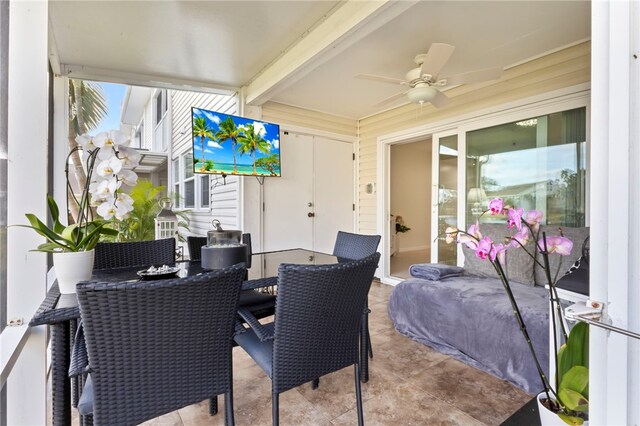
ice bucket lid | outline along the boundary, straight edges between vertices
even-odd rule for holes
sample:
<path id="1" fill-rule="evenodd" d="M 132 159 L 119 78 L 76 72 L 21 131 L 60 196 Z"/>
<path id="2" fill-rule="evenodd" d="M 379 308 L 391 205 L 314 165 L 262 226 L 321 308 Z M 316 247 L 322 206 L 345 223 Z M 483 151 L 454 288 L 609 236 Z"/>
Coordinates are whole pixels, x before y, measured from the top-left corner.
<path id="1" fill-rule="evenodd" d="M 223 230 L 218 220 L 214 219 L 212 222 L 216 229 L 207 232 L 207 247 L 223 246 L 227 246 L 231 245 L 236 246 L 241 244 L 242 232 L 241 230 Z"/>

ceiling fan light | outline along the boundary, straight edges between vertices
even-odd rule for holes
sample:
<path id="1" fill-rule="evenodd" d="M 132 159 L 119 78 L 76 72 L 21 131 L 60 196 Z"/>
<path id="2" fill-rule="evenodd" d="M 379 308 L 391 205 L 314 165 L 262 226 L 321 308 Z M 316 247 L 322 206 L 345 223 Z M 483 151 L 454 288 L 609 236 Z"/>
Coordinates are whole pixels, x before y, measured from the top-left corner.
<path id="1" fill-rule="evenodd" d="M 430 102 L 436 95 L 438 91 L 435 88 L 428 86 L 424 87 L 416 87 L 407 92 L 407 95 L 410 101 L 414 103 L 419 103 L 421 104 L 425 102 Z"/>

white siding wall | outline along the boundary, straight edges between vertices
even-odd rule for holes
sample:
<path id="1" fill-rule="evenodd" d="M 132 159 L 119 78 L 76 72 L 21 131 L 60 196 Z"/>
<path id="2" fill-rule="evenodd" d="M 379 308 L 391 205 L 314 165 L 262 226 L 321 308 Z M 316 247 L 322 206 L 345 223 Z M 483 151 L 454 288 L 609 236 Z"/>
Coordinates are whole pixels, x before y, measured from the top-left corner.
<path id="1" fill-rule="evenodd" d="M 196 107 L 228 114 L 238 115 L 237 96 L 218 95 L 212 94 L 181 91 L 168 91 L 171 98 L 172 140 L 172 157 L 168 167 L 173 161 L 192 149 L 191 117 L 191 107 Z M 227 176 L 225 186 L 221 177 L 211 174 L 211 188 L 210 203 L 211 209 L 193 209 L 189 215 L 190 223 L 190 233 L 194 235 L 206 235 L 206 232 L 212 228 L 211 221 L 215 218 L 221 221 L 223 228 L 228 229 L 239 229 L 240 223 L 239 178 Z M 170 188 L 174 187 L 172 182 Z"/>
<path id="2" fill-rule="evenodd" d="M 357 121 L 353 119 L 338 116 L 309 110 L 278 103 L 274 102 L 267 102 L 262 107 L 262 120 L 279 124 L 282 130 L 286 130 L 287 125 L 301 127 L 333 133 L 355 137 L 357 136 Z"/>
<path id="3" fill-rule="evenodd" d="M 383 135 L 467 114 L 501 104 L 590 81 L 590 42 L 585 42 L 506 70 L 500 80 L 455 88 L 446 92 L 453 100 L 446 108 L 437 109 L 429 104 L 421 107 L 415 104 L 406 105 L 360 120 L 359 132 L 358 181 L 358 201 L 359 205 L 358 232 L 373 233 L 377 232 L 376 194 L 367 194 L 365 190 L 367 183 L 377 184 L 377 138 Z"/>

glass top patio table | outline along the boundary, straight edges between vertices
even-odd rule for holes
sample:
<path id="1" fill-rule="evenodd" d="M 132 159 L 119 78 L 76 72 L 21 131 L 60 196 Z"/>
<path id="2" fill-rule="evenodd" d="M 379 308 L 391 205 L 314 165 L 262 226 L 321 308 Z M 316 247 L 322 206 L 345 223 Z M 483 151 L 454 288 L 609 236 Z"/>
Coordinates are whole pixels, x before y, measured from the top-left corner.
<path id="1" fill-rule="evenodd" d="M 54 283 L 49 290 L 45 299 L 30 322 L 30 326 L 48 325 L 51 335 L 51 346 L 52 370 L 51 377 L 53 401 L 51 414 L 53 426 L 71 424 L 72 384 L 68 376 L 70 361 L 70 349 L 72 345 L 80 314 L 76 294 L 60 294 L 57 283 Z M 340 262 L 335 256 L 303 249 L 291 249 L 287 250 L 259 253 L 253 253 L 251 261 L 251 266 L 248 270 L 248 280 L 243 283 L 243 290 L 269 287 L 277 284 L 278 266 L 283 263 L 304 264 L 331 264 Z M 107 270 L 95 270 L 91 279 L 106 282 L 139 281 L 138 271 L 148 269 L 143 267 L 133 267 L 131 268 L 115 268 Z M 204 271 L 199 261 L 175 262 L 180 269 L 175 276 L 182 277 L 199 274 Z M 74 380 L 73 405 L 77 404 L 77 397 L 79 393 L 78 380 Z M 162 265 L 152 265 L 157 267 Z"/>
<path id="2" fill-rule="evenodd" d="M 332 255 L 304 249 L 290 249 L 286 250 L 258 253 L 252 255 L 251 266 L 248 270 L 248 280 L 243 283 L 243 290 L 263 288 L 276 285 L 279 265 L 283 263 L 302 264 L 330 264 L 338 262 L 338 258 Z M 30 322 L 31 326 L 63 322 L 80 317 L 76 294 L 60 294 L 56 283 L 48 292 L 47 297 Z M 148 268 L 139 267 L 114 268 L 102 270 L 95 270 L 92 276 L 92 280 L 106 282 L 136 281 L 140 279 L 137 272 Z M 180 269 L 176 275 L 168 278 L 191 276 L 204 272 L 199 261 L 181 261 L 175 263 Z M 157 267 L 162 265 L 152 265 Z"/>

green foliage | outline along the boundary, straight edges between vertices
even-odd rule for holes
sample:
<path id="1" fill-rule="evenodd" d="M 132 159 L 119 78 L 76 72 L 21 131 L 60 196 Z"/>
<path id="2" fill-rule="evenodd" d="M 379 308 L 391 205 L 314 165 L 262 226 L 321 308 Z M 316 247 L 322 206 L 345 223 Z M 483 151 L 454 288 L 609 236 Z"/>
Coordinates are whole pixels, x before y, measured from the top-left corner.
<path id="1" fill-rule="evenodd" d="M 580 321 L 572 328 L 566 343 L 558 350 L 558 398 L 565 409 L 557 415 L 566 423 L 572 425 L 581 425 L 585 420 L 577 413 L 586 413 L 589 409 L 589 325 Z"/>
<path id="2" fill-rule="evenodd" d="M 573 366 L 581 366 L 588 367 L 589 363 L 589 331 L 588 324 L 579 322 L 571 329 L 567 341 L 560 349 L 558 353 L 558 381 L 562 384 L 563 377 Z"/>
<path id="3" fill-rule="evenodd" d="M 149 180 L 141 179 L 137 183 L 131 190 L 129 194 L 133 200 L 133 209 L 126 219 L 113 223 L 118 229 L 118 241 L 149 241 L 155 239 L 155 219 L 157 215 L 162 209 L 162 201 L 167 200 L 164 196 L 165 186 L 154 186 Z M 175 212 L 180 219 L 178 226 L 188 229 L 188 220 L 182 212 Z"/>
<path id="4" fill-rule="evenodd" d="M 204 166 L 204 170 L 207 171 L 211 171 L 214 167 L 214 161 L 212 160 L 206 160 Z"/>
<path id="5" fill-rule="evenodd" d="M 34 215 L 29 213 L 25 215 L 31 225 L 18 225 L 16 226 L 30 228 L 40 235 L 46 238 L 47 242 L 40 245 L 32 251 L 49 252 L 71 252 L 88 251 L 93 249 L 102 236 L 115 237 L 118 232 L 105 226 L 107 223 L 100 219 L 87 222 L 80 226 L 76 223 L 66 227 L 59 221 L 59 209 L 53 197 L 48 194 L 47 199 L 50 219 L 53 225 L 49 227 Z"/>
<path id="6" fill-rule="evenodd" d="M 265 154 L 269 153 L 271 146 L 255 129 L 253 124 L 247 124 L 245 127 L 243 132 L 238 139 L 238 152 L 242 155 L 247 153 L 251 155 L 253 160 L 253 174 L 257 175 L 255 155 L 256 151 L 259 151 Z"/>
<path id="7" fill-rule="evenodd" d="M 396 232 L 401 233 L 405 233 L 412 229 L 400 223 L 396 223 L 395 225 L 396 229 Z"/>
<path id="8" fill-rule="evenodd" d="M 233 172 L 237 174 L 236 156 L 236 152 L 235 146 L 239 139 L 241 132 L 236 125 L 232 118 L 230 117 L 219 123 L 219 130 L 214 136 L 218 143 L 222 143 L 227 140 L 231 140 L 232 144 L 232 152 L 233 156 L 234 166 Z"/>
<path id="9" fill-rule="evenodd" d="M 270 175 L 275 176 L 276 174 L 275 168 L 279 163 L 279 154 L 274 153 L 264 157 L 260 158 L 255 161 L 255 166 L 262 169 L 269 171 Z"/>
<path id="10" fill-rule="evenodd" d="M 588 324 L 579 322 L 571 329 L 567 341 L 558 352 L 558 398 L 565 409 L 565 413 L 558 413 L 559 417 L 566 423 L 572 425 L 581 425 L 584 420 L 576 414 L 588 411 L 589 390 L 588 392 L 589 372 L 588 368 L 589 360 L 588 352 L 589 344 L 589 329 Z"/>

